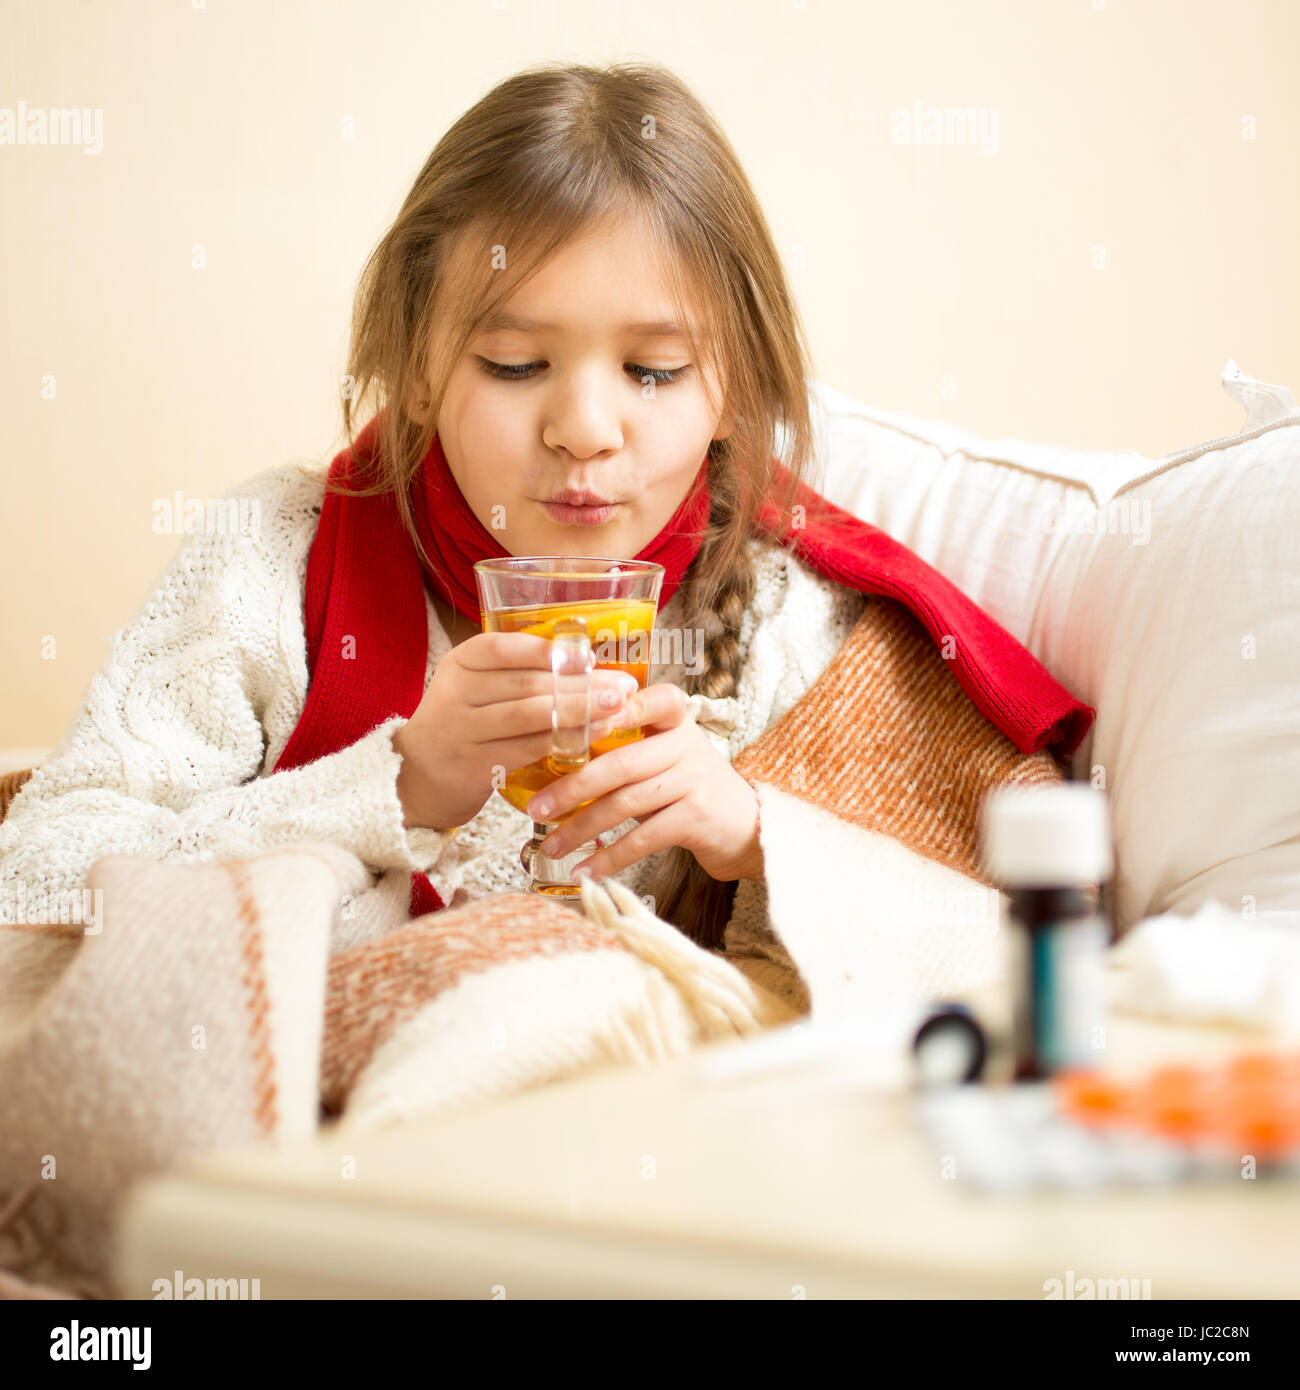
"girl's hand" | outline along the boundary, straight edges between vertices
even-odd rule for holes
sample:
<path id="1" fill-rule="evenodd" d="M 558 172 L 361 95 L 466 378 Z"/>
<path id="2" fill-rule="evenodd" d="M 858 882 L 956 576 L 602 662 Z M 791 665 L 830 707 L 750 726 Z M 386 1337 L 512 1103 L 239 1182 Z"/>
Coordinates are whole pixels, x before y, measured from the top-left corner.
<path id="1" fill-rule="evenodd" d="M 526 633 L 482 633 L 457 644 L 439 662 L 415 713 L 394 735 L 393 746 L 403 757 L 396 784 L 406 826 L 445 830 L 471 820 L 495 790 L 501 771 L 510 772 L 546 756 L 550 752 L 552 713 L 551 641 Z M 596 737 L 608 732 L 637 683 L 623 672 L 594 670 L 591 676 L 591 728 Z"/>
<path id="2" fill-rule="evenodd" d="M 763 858 L 758 835 L 757 795 L 687 716 L 687 698 L 678 686 L 662 682 L 633 695 L 612 728 L 644 728 L 644 738 L 594 758 L 584 767 L 561 778 L 531 799 L 527 812 L 537 821 L 553 821 L 584 802 L 592 802 L 547 836 L 541 850 L 556 859 L 633 817 L 641 824 L 576 867 L 598 878 L 614 874 L 656 851 L 675 845 L 688 849 L 711 877 L 720 881 L 762 877 Z"/>

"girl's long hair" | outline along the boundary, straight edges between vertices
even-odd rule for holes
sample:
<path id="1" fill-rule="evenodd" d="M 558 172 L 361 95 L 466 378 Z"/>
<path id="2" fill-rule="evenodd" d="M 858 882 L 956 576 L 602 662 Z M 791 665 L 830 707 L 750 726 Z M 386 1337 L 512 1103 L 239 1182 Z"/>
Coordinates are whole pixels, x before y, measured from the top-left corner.
<path id="1" fill-rule="evenodd" d="M 618 63 L 603 67 L 548 63 L 518 73 L 499 83 L 452 125 L 429 156 L 394 221 L 367 261 L 356 296 L 343 401 L 344 433 L 354 443 L 360 415 L 380 414 L 380 438 L 373 468 L 344 489 L 354 496 L 393 491 L 404 525 L 424 560 L 413 517 L 409 484 L 432 443 L 448 378 L 479 325 L 573 236 L 615 217 L 637 217 L 662 253 L 679 322 L 689 326 L 693 307 L 701 314 L 725 398 L 712 404 L 735 418 L 733 433 L 708 445 L 711 516 L 682 590 L 688 626 L 703 630 L 703 659 L 687 678 L 688 689 L 715 697 L 734 694 L 740 663 L 738 632 L 755 583 L 747 541 L 764 498 L 789 512 L 795 485 L 808 474 L 812 443 L 807 390 L 811 375 L 806 338 L 765 218 L 734 151 L 705 105 L 672 72 L 651 64 Z M 735 885 L 713 881 L 685 850 L 673 849 L 654 887 L 655 911 L 707 948 L 720 948 Z M 779 430 L 791 488 L 775 495 L 773 468 Z M 422 426 L 407 411 L 417 399 L 428 411 Z M 691 340 L 693 360 L 700 360 L 701 344 Z"/>

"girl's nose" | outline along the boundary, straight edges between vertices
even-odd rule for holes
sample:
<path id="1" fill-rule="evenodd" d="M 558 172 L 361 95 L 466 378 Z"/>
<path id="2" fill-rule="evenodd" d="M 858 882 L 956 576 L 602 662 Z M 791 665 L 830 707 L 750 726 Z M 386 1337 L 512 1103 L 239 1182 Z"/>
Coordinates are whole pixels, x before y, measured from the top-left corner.
<path id="1" fill-rule="evenodd" d="M 618 404 L 611 387 L 588 378 L 558 384 L 554 394 L 547 404 L 547 417 L 542 440 L 553 451 L 566 453 L 578 462 L 599 461 L 606 455 L 612 456 L 622 448 L 623 438 Z"/>

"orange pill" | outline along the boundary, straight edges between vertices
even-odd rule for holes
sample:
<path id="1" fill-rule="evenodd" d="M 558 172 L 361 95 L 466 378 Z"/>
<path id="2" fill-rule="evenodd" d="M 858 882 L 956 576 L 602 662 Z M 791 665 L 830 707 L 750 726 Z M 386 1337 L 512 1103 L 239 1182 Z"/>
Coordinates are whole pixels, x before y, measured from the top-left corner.
<path id="1" fill-rule="evenodd" d="M 1095 1070 L 1076 1070 L 1057 1074 L 1055 1078 L 1060 1106 L 1064 1113 L 1083 1124 L 1096 1127 L 1112 1124 L 1127 1117 L 1133 1106 L 1132 1087 L 1114 1077 Z"/>
<path id="2" fill-rule="evenodd" d="M 1219 1088 L 1217 1077 L 1202 1068 L 1170 1065 L 1159 1068 L 1151 1073 L 1136 1094 L 1134 1114 L 1139 1123 L 1169 1138 L 1184 1142 L 1194 1141 L 1209 1132 L 1211 1114 Z"/>
<path id="3" fill-rule="evenodd" d="M 1276 1087 L 1280 1089 L 1291 1089 L 1296 1083 L 1298 1074 L 1293 1059 L 1281 1054 L 1259 1053 L 1246 1053 L 1228 1060 L 1223 1067 L 1223 1079 L 1229 1087 L 1244 1085 Z"/>
<path id="4" fill-rule="evenodd" d="M 1300 1106 L 1269 1087 L 1255 1084 L 1235 1089 L 1210 1116 L 1211 1132 L 1240 1152 L 1267 1159 L 1275 1158 L 1300 1147 Z"/>

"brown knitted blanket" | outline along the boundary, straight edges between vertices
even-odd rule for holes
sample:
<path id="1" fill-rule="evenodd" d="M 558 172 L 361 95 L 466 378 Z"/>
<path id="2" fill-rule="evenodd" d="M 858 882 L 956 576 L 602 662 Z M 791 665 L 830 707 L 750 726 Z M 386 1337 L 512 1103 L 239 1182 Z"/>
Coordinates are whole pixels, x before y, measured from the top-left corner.
<path id="1" fill-rule="evenodd" d="M 336 846 L 308 842 L 233 861 L 172 863 L 114 854 L 96 861 L 86 886 L 103 891 L 101 930 L 91 935 L 75 924 L 0 923 L 0 1297 L 139 1295 L 115 1286 L 112 1243 L 121 1201 L 134 1183 L 218 1147 L 309 1139 L 323 1123 L 360 1132 L 416 1115 L 449 1114 L 599 1067 L 655 1064 L 717 1039 L 740 1037 L 811 1011 L 817 1016 L 978 987 L 995 968 L 997 892 L 978 868 L 979 801 L 992 785 L 1060 780 L 1064 771 L 1046 752 L 1026 757 L 970 703 L 918 620 L 895 601 L 875 598 L 817 685 L 735 763 L 759 791 L 767 881 L 741 885 L 723 951 L 704 951 L 616 883 L 586 888 L 586 914 L 517 893 L 424 917 L 360 945 L 330 946 L 350 897 L 371 883 L 364 864 Z"/>

